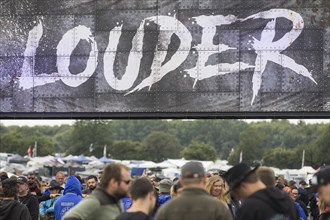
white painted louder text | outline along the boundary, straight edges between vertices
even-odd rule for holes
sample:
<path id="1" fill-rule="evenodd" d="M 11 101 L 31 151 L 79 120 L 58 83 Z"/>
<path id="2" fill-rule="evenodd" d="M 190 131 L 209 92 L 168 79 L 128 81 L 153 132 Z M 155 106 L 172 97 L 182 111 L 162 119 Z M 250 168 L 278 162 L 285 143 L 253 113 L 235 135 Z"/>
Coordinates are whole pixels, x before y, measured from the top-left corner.
<path id="1" fill-rule="evenodd" d="M 271 9 L 271 10 L 260 12 L 243 19 L 240 19 L 233 15 L 222 16 L 222 15 L 201 16 L 193 17 L 197 24 L 202 27 L 202 34 L 201 43 L 193 47 L 198 52 L 198 59 L 195 67 L 185 70 L 188 75 L 195 79 L 194 85 L 200 80 L 206 79 L 215 76 L 222 75 L 243 70 L 247 68 L 255 68 L 252 80 L 253 89 L 252 105 L 261 87 L 263 71 L 264 73 L 268 61 L 274 62 L 299 74 L 310 79 L 312 82 L 316 83 L 311 73 L 302 65 L 298 64 L 291 58 L 280 53 L 290 46 L 300 35 L 304 27 L 304 22 L 299 13 L 286 9 Z M 133 39 L 132 48 L 129 52 L 127 66 L 121 78 L 115 76 L 114 69 L 114 61 L 117 53 L 117 49 L 122 31 L 122 24 L 111 30 L 109 36 L 109 42 L 104 57 L 104 75 L 107 82 L 112 88 L 122 91 L 131 90 L 125 94 L 127 95 L 148 87 L 149 91 L 152 85 L 160 81 L 165 75 L 179 67 L 187 58 L 191 49 L 192 36 L 188 29 L 179 21 L 175 18 L 167 16 L 155 16 L 144 19 L 141 23 Z M 37 86 L 55 82 L 56 80 L 60 80 L 68 86 L 73 87 L 77 87 L 88 80 L 94 74 L 98 61 L 98 54 L 97 43 L 92 35 L 90 28 L 80 25 L 68 31 L 62 38 L 57 47 L 57 61 L 58 73 L 48 74 L 33 75 L 33 57 L 39 44 L 40 39 L 43 33 L 42 23 L 40 20 L 37 25 L 29 32 L 22 69 L 22 74 L 19 80 L 20 87 L 24 90 Z M 261 18 L 270 20 L 265 27 L 261 34 L 260 40 L 253 37 L 250 47 L 256 51 L 257 57 L 254 66 L 243 62 L 227 63 L 221 63 L 214 65 L 205 64 L 211 55 L 229 50 L 238 50 L 225 44 L 214 45 L 213 40 L 218 26 L 231 24 L 235 22 L 251 20 Z M 155 50 L 150 76 L 146 78 L 138 85 L 132 89 L 131 88 L 138 77 L 143 51 L 144 26 L 152 21 L 160 27 L 160 32 L 158 38 L 158 44 L 164 51 Z M 61 58 L 61 54 L 71 54 L 78 44 L 80 40 L 85 40 L 91 44 L 91 49 L 85 70 L 81 74 L 74 75 L 69 71 L 70 58 Z M 277 41 L 273 41 L 275 36 L 275 26 L 277 18 L 286 18 L 292 22 L 292 29 Z M 164 63 L 173 34 L 180 39 L 180 44 L 177 50 L 168 61 Z M 71 42 L 72 33 L 79 37 L 78 41 L 74 44 L 73 48 L 67 47 Z M 277 48 L 273 53 L 262 53 L 263 48 Z M 261 64 L 260 68 L 256 68 L 256 62 L 260 61 L 261 57 L 266 61 Z M 26 81 L 28 77 L 33 77 L 34 82 Z M 33 41 L 32 35 L 36 35 L 37 42 Z M 177 27 L 175 30 L 171 30 L 172 26 Z M 282 62 L 277 61 L 280 55 Z M 112 52 L 110 48 L 114 48 Z"/>

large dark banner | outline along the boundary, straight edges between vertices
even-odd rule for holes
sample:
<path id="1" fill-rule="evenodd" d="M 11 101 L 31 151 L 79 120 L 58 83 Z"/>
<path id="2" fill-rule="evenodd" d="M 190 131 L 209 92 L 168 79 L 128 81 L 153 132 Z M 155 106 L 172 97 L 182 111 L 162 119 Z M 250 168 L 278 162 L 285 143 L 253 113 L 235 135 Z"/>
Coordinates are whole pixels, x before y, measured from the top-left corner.
<path id="1" fill-rule="evenodd" d="M 1 117 L 28 117 L 32 115 L 74 117 L 75 113 L 97 117 L 128 116 L 134 118 L 140 114 L 152 117 L 158 114 L 165 116 L 176 113 L 185 117 L 197 113 L 207 116 L 226 114 L 232 116 L 252 113 L 256 115 L 280 113 L 284 112 L 299 117 L 310 114 L 325 116 L 330 113 L 330 0 L 324 0 L 62 0 L 0 0 L 0 107 Z"/>

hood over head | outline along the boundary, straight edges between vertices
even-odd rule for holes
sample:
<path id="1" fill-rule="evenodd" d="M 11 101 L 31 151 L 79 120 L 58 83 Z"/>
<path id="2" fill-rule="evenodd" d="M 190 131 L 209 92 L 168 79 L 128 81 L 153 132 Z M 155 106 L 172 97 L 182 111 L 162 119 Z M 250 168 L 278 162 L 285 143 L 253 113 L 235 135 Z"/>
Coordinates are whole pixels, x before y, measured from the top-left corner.
<path id="1" fill-rule="evenodd" d="M 255 193 L 255 194 L 251 196 L 257 198 L 267 203 L 271 205 L 270 206 L 274 208 L 278 213 L 288 213 L 292 207 L 293 205 L 293 203 L 291 199 L 288 195 L 288 194 L 283 191 L 280 190 L 275 187 L 267 187 L 265 190 L 265 194 L 261 194 Z"/>
<path id="2" fill-rule="evenodd" d="M 82 196 L 81 184 L 80 182 L 75 176 L 71 175 L 72 176 L 69 176 L 66 182 L 64 192 L 63 194 L 72 193 L 76 194 L 80 196 Z"/>

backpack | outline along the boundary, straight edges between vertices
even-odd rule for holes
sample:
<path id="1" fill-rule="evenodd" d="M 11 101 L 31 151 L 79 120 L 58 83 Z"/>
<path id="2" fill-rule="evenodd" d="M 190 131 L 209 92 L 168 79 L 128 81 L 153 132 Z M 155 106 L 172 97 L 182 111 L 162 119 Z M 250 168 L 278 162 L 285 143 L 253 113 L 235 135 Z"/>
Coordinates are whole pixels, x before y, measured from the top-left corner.
<path id="1" fill-rule="evenodd" d="M 299 203 L 297 202 L 295 202 L 295 207 L 297 210 L 299 215 L 299 219 L 302 220 L 307 220 L 307 217 L 303 209 Z"/>

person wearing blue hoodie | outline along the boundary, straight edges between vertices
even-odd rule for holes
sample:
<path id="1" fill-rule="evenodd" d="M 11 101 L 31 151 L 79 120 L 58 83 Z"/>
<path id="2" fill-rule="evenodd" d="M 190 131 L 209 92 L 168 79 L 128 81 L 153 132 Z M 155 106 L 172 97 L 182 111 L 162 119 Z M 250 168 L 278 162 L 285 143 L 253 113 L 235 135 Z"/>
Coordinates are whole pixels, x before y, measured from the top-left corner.
<path id="1" fill-rule="evenodd" d="M 55 219 L 57 220 L 61 220 L 66 212 L 69 210 L 81 201 L 82 197 L 81 183 L 80 182 L 75 176 L 69 176 L 65 185 L 63 196 L 56 201 L 54 211 L 55 209 Z"/>

